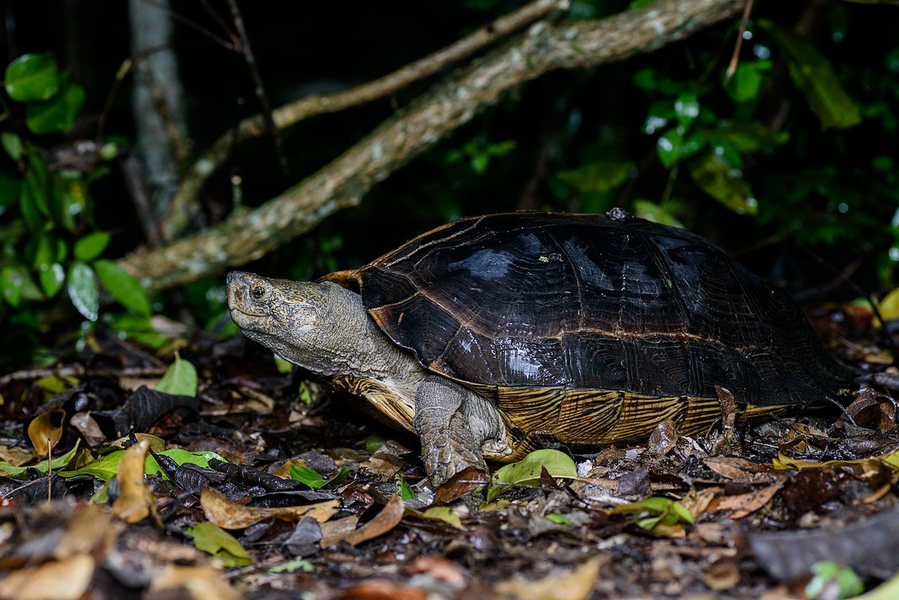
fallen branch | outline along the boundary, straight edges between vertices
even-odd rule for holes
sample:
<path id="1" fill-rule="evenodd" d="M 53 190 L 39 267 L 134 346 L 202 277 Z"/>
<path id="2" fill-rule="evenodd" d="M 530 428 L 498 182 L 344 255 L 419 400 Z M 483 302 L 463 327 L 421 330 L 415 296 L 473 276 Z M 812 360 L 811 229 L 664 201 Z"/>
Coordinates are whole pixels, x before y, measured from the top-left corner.
<path id="1" fill-rule="evenodd" d="M 121 260 L 121 264 L 135 276 L 142 277 L 151 291 L 173 287 L 257 258 L 306 231 L 337 210 L 358 204 L 364 192 L 470 119 L 482 108 L 495 102 L 505 92 L 551 70 L 579 68 L 623 60 L 638 53 L 653 51 L 742 11 L 746 0 L 661 0 L 650 6 L 597 21 L 583 21 L 553 25 L 537 24 L 505 46 L 453 74 L 385 122 L 356 145 L 315 174 L 256 209 L 237 211 L 216 227 L 155 250 L 141 250 Z"/>

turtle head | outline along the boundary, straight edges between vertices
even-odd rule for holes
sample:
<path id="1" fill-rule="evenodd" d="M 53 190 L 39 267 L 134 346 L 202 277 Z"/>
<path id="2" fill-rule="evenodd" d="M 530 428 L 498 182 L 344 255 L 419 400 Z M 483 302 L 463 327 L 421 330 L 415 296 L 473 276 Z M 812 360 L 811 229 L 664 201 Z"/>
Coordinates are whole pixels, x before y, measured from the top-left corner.
<path id="1" fill-rule="evenodd" d="M 227 275 L 227 295 L 231 318 L 245 336 L 271 349 L 284 358 L 297 364 L 304 364 L 301 358 L 315 346 L 320 336 L 323 318 L 328 311 L 331 300 L 330 289 L 322 284 L 268 278 L 251 273 L 234 271 Z"/>

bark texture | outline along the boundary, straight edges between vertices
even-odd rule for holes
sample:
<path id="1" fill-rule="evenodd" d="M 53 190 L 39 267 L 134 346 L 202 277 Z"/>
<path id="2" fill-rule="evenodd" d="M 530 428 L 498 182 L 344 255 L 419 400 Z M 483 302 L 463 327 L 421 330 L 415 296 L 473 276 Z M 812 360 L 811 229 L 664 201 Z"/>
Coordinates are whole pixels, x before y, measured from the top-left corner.
<path id="1" fill-rule="evenodd" d="M 363 196 L 372 186 L 469 120 L 483 108 L 496 102 L 507 91 L 552 70 L 588 67 L 623 60 L 636 54 L 653 51 L 739 13 L 747 0 L 661 0 L 641 10 L 630 11 L 602 20 L 548 24 L 540 21 L 502 47 L 450 75 L 417 100 L 380 125 L 373 132 L 321 170 L 256 209 L 236 212 L 218 226 L 155 250 L 141 250 L 123 259 L 120 263 L 153 291 L 181 285 L 196 279 L 257 258 L 306 231 L 335 211 L 358 204 Z"/>

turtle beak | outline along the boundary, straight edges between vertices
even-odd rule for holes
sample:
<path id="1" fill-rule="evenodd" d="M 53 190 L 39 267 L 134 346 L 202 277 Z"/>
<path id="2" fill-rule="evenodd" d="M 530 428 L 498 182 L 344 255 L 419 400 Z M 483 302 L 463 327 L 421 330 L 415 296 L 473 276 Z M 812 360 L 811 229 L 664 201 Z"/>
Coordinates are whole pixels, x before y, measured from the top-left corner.
<path id="1" fill-rule="evenodd" d="M 253 281 L 258 281 L 258 276 L 250 273 L 232 271 L 227 276 L 227 300 L 232 319 L 240 327 L 244 327 L 249 317 L 257 318 L 266 316 L 266 313 L 251 293 Z"/>

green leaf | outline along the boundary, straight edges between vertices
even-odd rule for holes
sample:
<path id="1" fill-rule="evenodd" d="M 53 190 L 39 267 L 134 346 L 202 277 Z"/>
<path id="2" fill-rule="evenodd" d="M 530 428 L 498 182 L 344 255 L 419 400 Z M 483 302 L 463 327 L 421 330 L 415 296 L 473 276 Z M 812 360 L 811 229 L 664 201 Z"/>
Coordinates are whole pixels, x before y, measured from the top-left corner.
<path id="1" fill-rule="evenodd" d="M 658 223 L 676 227 L 683 228 L 684 226 L 672 213 L 666 206 L 657 204 L 647 200 L 634 200 L 632 203 L 632 208 L 636 216 Z M 670 201 L 665 203 L 666 205 L 674 203 Z"/>
<path id="2" fill-rule="evenodd" d="M 572 525 L 568 518 L 563 515 L 553 513 L 549 513 L 545 515 L 546 519 L 554 523 L 568 526 Z"/>
<path id="3" fill-rule="evenodd" d="M 17 307 L 24 301 L 30 301 L 39 300 L 43 298 L 42 294 L 29 273 L 23 265 L 6 265 L 0 272 L 0 290 L 4 299 L 12 307 Z"/>
<path id="4" fill-rule="evenodd" d="M 62 265 L 58 263 L 40 265 L 39 271 L 39 279 L 43 290 L 47 298 L 53 298 L 60 290 L 65 280 L 65 271 Z"/>
<path id="5" fill-rule="evenodd" d="M 59 90 L 59 75 L 56 60 L 52 54 L 45 53 L 43 54 L 26 54 L 12 61 L 6 70 L 5 79 L 6 90 L 10 97 L 18 102 L 41 101 L 49 99 Z"/>
<path id="6" fill-rule="evenodd" d="M 54 178 L 53 185 L 53 212 L 58 223 L 71 232 L 76 232 L 78 228 L 78 218 L 85 210 L 88 204 L 88 183 L 79 175 L 73 177 L 70 170 L 59 170 L 59 177 Z"/>
<path id="7" fill-rule="evenodd" d="M 610 191 L 616 188 L 626 180 L 634 167 L 633 162 L 625 161 L 601 160 L 581 165 L 575 169 L 558 172 L 556 177 L 583 193 L 602 193 Z"/>
<path id="8" fill-rule="evenodd" d="M 349 474 L 349 470 L 343 466 L 334 476 L 329 479 L 324 479 L 318 472 L 311 468 L 304 465 L 293 465 L 289 471 L 291 479 L 299 481 L 312 489 L 317 489 L 332 484 L 338 485 L 344 482 Z"/>
<path id="9" fill-rule="evenodd" d="M 726 86 L 726 90 L 734 101 L 739 103 L 751 101 L 757 98 L 765 81 L 765 73 L 770 70 L 770 61 L 754 61 L 752 62 L 740 62 L 733 77 Z"/>
<path id="10" fill-rule="evenodd" d="M 687 127 L 699 116 L 700 110 L 700 105 L 696 93 L 681 93 L 676 100 L 674 106 L 675 114 L 681 127 Z"/>
<path id="11" fill-rule="evenodd" d="M 177 395 L 196 397 L 198 386 L 198 378 L 195 366 L 190 362 L 181 358 L 176 352 L 176 357 L 174 362 L 167 370 L 154 389 L 160 392 Z"/>
<path id="12" fill-rule="evenodd" d="M 695 130 L 706 137 L 711 145 L 718 145 L 727 144 L 742 152 L 755 152 L 759 150 L 772 149 L 785 143 L 789 140 L 789 133 L 782 131 L 773 131 L 757 121 L 745 122 L 725 122 L 721 121 L 714 127 L 703 127 Z"/>
<path id="13" fill-rule="evenodd" d="M 253 564 L 253 560 L 247 552 L 233 536 L 211 522 L 201 522 L 194 527 L 186 529 L 193 537 L 194 546 L 200 550 L 216 557 L 227 567 L 242 566 Z"/>
<path id="14" fill-rule="evenodd" d="M 460 530 L 464 530 L 460 517 L 449 507 L 445 506 L 440 506 L 436 507 L 431 507 L 422 512 L 414 509 L 406 508 L 406 514 L 414 516 L 423 519 L 442 522 L 447 524 L 456 529 Z"/>
<path id="15" fill-rule="evenodd" d="M 62 93 L 45 102 L 30 104 L 26 107 L 26 125 L 35 134 L 44 134 L 67 131 L 72 127 L 85 100 L 85 92 L 83 87 L 77 84 L 71 84 L 66 86 Z"/>
<path id="16" fill-rule="evenodd" d="M 41 189 L 36 185 L 31 173 L 28 174 L 20 188 L 19 201 L 23 219 L 30 230 L 36 232 L 42 232 L 45 228 L 45 215 L 50 213 L 41 209 L 46 205 L 46 198 L 45 191 Z"/>
<path id="17" fill-rule="evenodd" d="M 269 573 L 280 573 L 284 572 L 291 573 L 298 571 L 301 571 L 309 573 L 314 572 L 314 565 L 307 560 L 303 559 L 294 559 L 270 568 Z"/>
<path id="18" fill-rule="evenodd" d="M 518 462 L 505 465 L 496 471 L 493 476 L 493 482 L 488 489 L 487 502 L 490 502 L 510 487 L 500 483 L 525 484 L 533 484 L 538 483 L 544 468 L 552 477 L 561 478 L 577 478 L 577 469 L 575 463 L 568 455 L 560 451 L 552 449 L 541 449 L 529 453 L 525 458 Z"/>
<path id="19" fill-rule="evenodd" d="M 680 503 L 664 497 L 651 497 L 640 501 L 619 506 L 610 511 L 610 514 L 629 514 L 639 517 L 634 523 L 643 529 L 651 530 L 660 523 L 667 525 L 675 525 L 680 523 L 693 524 L 694 520 L 690 512 Z"/>
<path id="20" fill-rule="evenodd" d="M 414 500 L 417 496 L 412 489 L 401 475 L 397 474 L 395 478 L 396 493 L 399 494 L 402 500 Z"/>
<path id="21" fill-rule="evenodd" d="M 712 152 L 708 152 L 688 162 L 691 176 L 698 186 L 706 193 L 720 202 L 729 209 L 739 214 L 756 214 L 758 210 L 758 203 L 748 184 L 743 178 L 742 173 L 722 157 Z"/>
<path id="22" fill-rule="evenodd" d="M 23 153 L 22 140 L 17 134 L 9 132 L 2 132 L 0 135 L 0 142 L 8 154 L 14 161 L 18 161 L 21 157 Z"/>
<path id="23" fill-rule="evenodd" d="M 93 321 L 97 320 L 99 309 L 99 290 L 95 274 L 89 265 L 80 261 L 74 261 L 69 268 L 67 291 L 74 306 L 86 319 Z"/>
<path id="24" fill-rule="evenodd" d="M 860 123 L 861 117 L 858 105 L 849 96 L 843 88 L 829 61 L 819 53 L 812 43 L 790 31 L 780 27 L 767 20 L 758 20 L 758 24 L 770 33 L 782 51 L 791 76 L 795 84 L 804 94 L 811 110 L 818 116 L 823 128 L 848 128 Z"/>
<path id="25" fill-rule="evenodd" d="M 76 241 L 74 247 L 74 255 L 77 260 L 88 261 L 97 257 L 104 251 L 108 244 L 111 237 L 109 233 L 103 232 L 96 232 L 85 235 Z"/>
<path id="26" fill-rule="evenodd" d="M 864 592 L 864 584 L 852 568 L 832 561 L 821 561 L 812 565 L 811 569 L 813 576 L 805 588 L 805 595 L 812 600 L 823 597 L 826 591 L 828 599 L 834 597 L 829 589 L 831 582 L 836 581 L 837 585 L 837 593 L 836 598 L 852 598 Z"/>
<path id="27" fill-rule="evenodd" d="M 42 474 L 46 474 L 48 471 L 47 459 L 44 460 L 34 465 L 26 466 L 14 466 L 5 461 L 0 461 L 0 475 L 8 476 L 14 478 L 20 478 L 27 475 L 27 471 L 32 469 Z M 77 440 L 73 448 L 65 454 L 50 461 L 50 468 L 55 472 L 57 472 L 68 464 L 75 455 L 80 444 L 80 440 Z"/>
<path id="28" fill-rule="evenodd" d="M 4 172 L 0 172 L 0 217 L 20 199 L 22 185 L 22 181 L 19 177 L 14 177 Z"/>
<path id="29" fill-rule="evenodd" d="M 116 450 L 97 458 L 97 459 L 82 466 L 76 469 L 62 471 L 57 474 L 61 477 L 72 477 L 80 475 L 89 475 L 94 476 L 104 481 L 109 481 L 117 472 L 120 460 L 125 455 L 125 450 Z"/>
<path id="30" fill-rule="evenodd" d="M 702 135 L 698 133 L 687 134 L 686 137 L 679 132 L 677 128 L 671 128 L 657 140 L 657 153 L 662 163 L 666 168 L 670 168 L 674 163 L 687 158 L 699 152 L 707 144 L 707 139 Z"/>
<path id="31" fill-rule="evenodd" d="M 101 259 L 94 262 L 94 268 L 102 284 L 117 301 L 141 316 L 151 316 L 152 308 L 149 298 L 138 280 L 117 263 L 109 260 Z M 76 255 L 78 250 L 76 245 Z"/>

